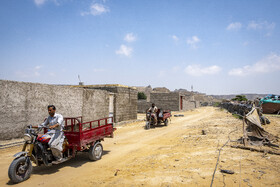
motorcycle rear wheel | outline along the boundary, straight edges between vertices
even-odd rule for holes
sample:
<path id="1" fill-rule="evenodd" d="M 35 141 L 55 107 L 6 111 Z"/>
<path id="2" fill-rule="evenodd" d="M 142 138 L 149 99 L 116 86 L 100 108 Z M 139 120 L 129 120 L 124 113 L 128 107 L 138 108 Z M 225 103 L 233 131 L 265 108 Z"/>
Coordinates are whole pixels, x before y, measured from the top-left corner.
<path id="1" fill-rule="evenodd" d="M 165 119 L 164 124 L 166 126 L 168 126 L 168 119 Z"/>
<path id="2" fill-rule="evenodd" d="M 24 167 L 25 163 L 28 162 L 26 157 L 21 157 L 14 159 L 10 166 L 8 171 L 8 175 L 10 179 L 13 183 L 18 183 L 28 179 L 30 176 L 32 172 L 32 168 L 33 169 L 31 161 L 29 159 L 29 163 L 27 163 L 27 168 Z"/>
<path id="3" fill-rule="evenodd" d="M 95 146 L 91 146 L 89 150 L 89 159 L 93 161 L 96 161 L 101 159 L 103 152 L 103 147 L 101 143 L 99 142 L 98 142 L 93 145 Z"/>

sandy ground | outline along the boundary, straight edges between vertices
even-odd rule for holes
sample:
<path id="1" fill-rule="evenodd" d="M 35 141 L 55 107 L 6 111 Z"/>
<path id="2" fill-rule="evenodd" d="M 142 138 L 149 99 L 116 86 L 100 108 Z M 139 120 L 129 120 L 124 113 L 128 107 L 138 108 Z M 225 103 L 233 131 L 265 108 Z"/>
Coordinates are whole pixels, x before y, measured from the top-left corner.
<path id="1" fill-rule="evenodd" d="M 30 179 L 14 186 L 133 186 L 210 186 L 219 153 L 218 149 L 227 142 L 229 136 L 231 140 L 236 140 L 242 136 L 242 121 L 233 117 L 226 111 L 211 107 L 203 107 L 192 111 L 182 112 L 173 112 L 173 114 L 183 114 L 185 117 L 172 117 L 170 126 L 155 127 L 149 130 L 144 129 L 145 121 L 127 124 L 118 128 L 113 139 L 107 139 L 103 142 L 104 152 L 102 159 L 98 161 L 94 162 L 89 161 L 87 153 L 79 153 L 77 157 L 59 165 L 48 167 L 42 166 L 33 168 L 33 172 Z M 232 148 L 229 145 L 237 144 L 231 141 L 221 152 L 219 162 L 212 186 L 280 186 L 280 156 L 264 153 Z M 0 181 L 0 186 L 14 185 L 9 180 L 7 172 L 9 165 L 13 159 L 12 155 L 21 150 L 20 146 L 0 150 L 0 166 L 1 170 Z M 269 132 L 280 137 L 280 117 L 269 117 L 272 123 L 264 127 Z M 219 169 L 233 170 L 235 174 L 222 174 Z M 143 119 L 144 115 L 139 114 L 138 118 Z M 206 135 L 202 135 L 202 130 L 206 131 Z M 271 149 L 279 152 L 279 149 Z M 228 134 L 235 129 L 234 133 Z"/>

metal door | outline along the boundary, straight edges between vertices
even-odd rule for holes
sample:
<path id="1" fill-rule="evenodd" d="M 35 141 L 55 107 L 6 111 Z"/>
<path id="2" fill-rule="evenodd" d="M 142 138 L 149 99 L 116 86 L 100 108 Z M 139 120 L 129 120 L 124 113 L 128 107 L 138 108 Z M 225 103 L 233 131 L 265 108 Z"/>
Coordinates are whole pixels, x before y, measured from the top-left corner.
<path id="1" fill-rule="evenodd" d="M 180 110 L 183 110 L 183 96 L 180 96 Z"/>

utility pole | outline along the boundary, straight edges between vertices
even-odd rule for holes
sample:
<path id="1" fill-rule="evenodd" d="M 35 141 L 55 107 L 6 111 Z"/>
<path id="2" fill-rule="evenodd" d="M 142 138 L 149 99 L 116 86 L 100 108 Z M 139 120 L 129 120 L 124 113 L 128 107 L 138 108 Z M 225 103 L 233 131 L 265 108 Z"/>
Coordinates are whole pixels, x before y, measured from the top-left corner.
<path id="1" fill-rule="evenodd" d="M 79 85 L 85 85 L 83 84 L 85 83 L 81 82 L 80 75 L 78 75 L 79 83 Z"/>

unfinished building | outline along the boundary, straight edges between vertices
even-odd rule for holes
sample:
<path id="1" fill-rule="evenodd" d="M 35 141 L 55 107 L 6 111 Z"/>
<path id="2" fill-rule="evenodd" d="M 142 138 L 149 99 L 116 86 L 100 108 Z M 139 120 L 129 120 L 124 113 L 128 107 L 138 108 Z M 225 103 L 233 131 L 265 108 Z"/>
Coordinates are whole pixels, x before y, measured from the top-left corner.
<path id="1" fill-rule="evenodd" d="M 200 102 L 194 99 L 195 98 L 193 93 L 191 92 L 171 91 L 166 88 L 163 88 L 145 89 L 145 87 L 137 87 L 138 92 L 143 92 L 144 89 L 147 96 L 147 100 L 138 100 L 138 112 L 144 113 L 151 105 L 153 102 L 159 108 L 166 110 L 177 111 L 184 111 L 196 108 L 200 106 Z M 153 90 L 151 91 L 149 93 L 149 90 Z"/>

